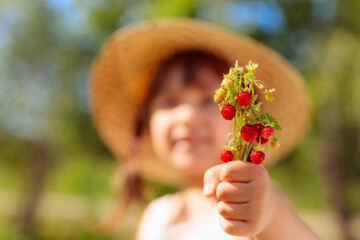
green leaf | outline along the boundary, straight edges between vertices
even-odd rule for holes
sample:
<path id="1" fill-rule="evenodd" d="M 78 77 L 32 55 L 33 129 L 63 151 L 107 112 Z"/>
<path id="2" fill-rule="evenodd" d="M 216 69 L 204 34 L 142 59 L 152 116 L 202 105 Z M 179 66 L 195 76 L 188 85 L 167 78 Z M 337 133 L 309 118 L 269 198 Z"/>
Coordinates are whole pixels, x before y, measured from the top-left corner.
<path id="1" fill-rule="evenodd" d="M 236 100 L 236 98 L 233 105 L 233 107 L 234 105 L 236 109 L 239 113 L 240 112 L 242 107 L 241 106 Z"/>
<path id="2" fill-rule="evenodd" d="M 235 89 L 231 88 L 232 89 L 228 88 L 228 91 L 230 95 L 234 97 L 237 96 L 237 91 L 236 93 Z"/>
<path id="3" fill-rule="evenodd" d="M 258 94 L 257 96 L 256 94 L 252 96 L 252 103 L 255 104 L 255 102 L 258 98 Z"/>
<path id="4" fill-rule="evenodd" d="M 268 124 L 272 127 L 275 129 L 273 130 L 277 130 L 281 131 L 282 129 L 279 124 L 273 116 L 268 113 L 264 113 L 266 114 L 261 114 L 260 118 L 262 122 L 266 122 Z"/>
<path id="5" fill-rule="evenodd" d="M 263 122 L 267 122 L 267 118 L 266 118 L 265 114 L 261 114 L 260 117 L 261 121 Z"/>
<path id="6" fill-rule="evenodd" d="M 240 113 L 237 118 L 237 129 L 241 129 L 241 127 L 245 125 L 244 118 L 243 120 L 242 116 L 240 116 Z"/>
<path id="7" fill-rule="evenodd" d="M 260 107 L 262 104 L 262 102 L 259 102 L 253 106 L 253 110 L 256 112 L 260 112 L 261 108 Z"/>
<path id="8" fill-rule="evenodd" d="M 254 76 L 253 72 L 249 72 L 251 71 L 247 72 L 248 73 L 244 74 L 244 79 L 248 81 L 249 80 L 253 78 L 254 78 Z"/>

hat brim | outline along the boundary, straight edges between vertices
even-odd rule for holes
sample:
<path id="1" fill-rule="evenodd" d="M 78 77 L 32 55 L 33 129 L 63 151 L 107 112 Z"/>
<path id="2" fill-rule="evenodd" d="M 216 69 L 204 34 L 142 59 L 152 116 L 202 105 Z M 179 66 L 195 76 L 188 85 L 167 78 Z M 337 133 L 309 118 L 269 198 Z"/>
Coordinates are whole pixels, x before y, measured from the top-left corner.
<path id="1" fill-rule="evenodd" d="M 238 60 L 240 65 L 246 65 L 250 59 L 260 65 L 256 72 L 257 79 L 264 81 L 269 88 L 276 88 L 275 99 L 272 103 L 265 102 L 263 96 L 259 96 L 259 101 L 263 102 L 262 111 L 270 113 L 277 119 L 283 130 L 277 133 L 281 141 L 281 146 L 277 151 L 267 146 L 265 166 L 274 164 L 290 152 L 301 138 L 309 125 L 311 114 L 309 97 L 306 90 L 304 80 L 297 70 L 293 67 L 279 54 L 262 44 L 250 38 L 213 24 L 191 19 L 180 18 L 143 22 L 127 26 L 115 32 L 104 45 L 92 65 L 90 86 L 91 94 L 91 106 L 94 122 L 102 139 L 112 152 L 120 159 L 129 154 L 129 143 L 134 135 L 137 118 L 146 96 L 153 77 L 160 63 L 171 55 L 186 50 L 200 50 L 212 53 L 232 63 Z M 141 163 L 143 173 L 147 176 L 159 180 L 166 180 L 170 184 L 179 182 L 179 174 L 167 163 L 158 161 L 149 155 L 150 148 L 143 151 L 147 159 Z M 148 136 L 142 141 L 148 141 Z M 151 145 L 145 143 L 146 147 Z"/>

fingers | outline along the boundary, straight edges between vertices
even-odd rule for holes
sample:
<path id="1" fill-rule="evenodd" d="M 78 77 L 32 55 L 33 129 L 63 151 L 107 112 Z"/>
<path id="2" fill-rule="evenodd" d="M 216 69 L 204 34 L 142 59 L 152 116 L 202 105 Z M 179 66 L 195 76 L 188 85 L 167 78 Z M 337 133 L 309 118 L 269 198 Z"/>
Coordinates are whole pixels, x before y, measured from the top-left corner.
<path id="1" fill-rule="evenodd" d="M 219 172 L 221 168 L 224 164 L 219 164 L 221 165 L 217 165 L 209 169 L 205 172 L 204 179 L 203 195 L 207 197 L 211 197 L 211 196 L 215 195 L 217 186 L 220 182 L 219 176 Z"/>
<path id="2" fill-rule="evenodd" d="M 236 182 L 249 183 L 255 180 L 260 181 L 268 178 L 268 173 L 264 167 L 260 165 L 256 165 L 248 162 L 238 161 L 234 161 L 223 164 L 217 165 L 207 170 L 204 176 L 204 185 L 203 192 L 204 196 L 209 197 L 215 195 L 217 187 L 220 182 Z"/>
<path id="3" fill-rule="evenodd" d="M 220 216 L 219 221 L 221 228 L 227 233 L 231 235 L 238 236 L 251 236 L 255 235 L 259 232 L 259 228 L 255 225 L 254 225 L 250 222 L 242 220 L 230 219 L 226 219 Z"/>
<path id="4" fill-rule="evenodd" d="M 228 164 L 223 164 L 223 165 L 219 172 L 219 177 L 220 181 L 233 182 L 233 181 L 238 182 L 243 182 L 245 183 L 253 181 L 256 178 L 262 177 L 262 175 L 267 174 L 265 167 L 248 162 L 240 161 L 233 161 L 231 162 L 226 163 Z"/>
<path id="5" fill-rule="evenodd" d="M 252 198 L 253 193 L 252 192 L 253 188 L 252 187 L 253 183 L 228 182 L 220 182 L 217 187 L 216 190 L 216 194 L 217 198 L 221 201 L 227 202 L 240 203 L 249 202 Z"/>
<path id="6" fill-rule="evenodd" d="M 217 204 L 217 210 L 218 212 L 223 218 L 228 219 L 238 220 L 249 221 L 252 219 L 252 212 L 251 203 L 247 202 L 248 203 L 228 203 L 221 201 L 220 200 Z"/>

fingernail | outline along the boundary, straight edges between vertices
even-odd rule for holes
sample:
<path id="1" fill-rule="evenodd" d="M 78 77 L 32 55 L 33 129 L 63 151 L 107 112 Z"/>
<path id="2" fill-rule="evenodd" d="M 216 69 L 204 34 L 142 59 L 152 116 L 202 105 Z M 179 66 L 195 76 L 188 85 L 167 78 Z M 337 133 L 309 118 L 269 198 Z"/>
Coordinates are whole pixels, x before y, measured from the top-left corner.
<path id="1" fill-rule="evenodd" d="M 203 190 L 203 195 L 207 196 L 210 192 L 210 184 L 209 183 L 205 183 Z"/>

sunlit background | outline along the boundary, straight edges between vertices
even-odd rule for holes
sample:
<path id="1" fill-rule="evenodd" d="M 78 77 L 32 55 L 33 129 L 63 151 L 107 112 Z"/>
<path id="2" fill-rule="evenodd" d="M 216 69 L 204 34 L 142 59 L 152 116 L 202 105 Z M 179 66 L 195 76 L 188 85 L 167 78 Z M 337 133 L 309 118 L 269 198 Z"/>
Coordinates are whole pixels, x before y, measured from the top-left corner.
<path id="1" fill-rule="evenodd" d="M 253 37 L 279 52 L 293 64 L 306 77 L 313 104 L 313 124 L 305 139 L 286 160 L 273 167 L 270 172 L 275 182 L 290 198 L 301 217 L 325 239 L 360 239 L 360 23 L 360 0 L 277 0 L 263 1 L 165 0 L 111 0 L 95 1 L 73 0 L 0 0 L 0 240 L 134 239 L 135 227 L 142 209 L 141 205 L 133 204 L 127 213 L 124 221 L 117 228 L 105 233 L 95 231 L 93 225 L 107 218 L 114 211 L 116 198 L 111 185 L 117 161 L 100 141 L 92 125 L 87 100 L 87 82 L 89 66 L 94 56 L 108 36 L 116 29 L 140 20 L 176 16 L 187 16 L 216 23 Z M 153 197 L 173 191 L 172 187 L 153 182 L 147 182 L 148 196 Z"/>

